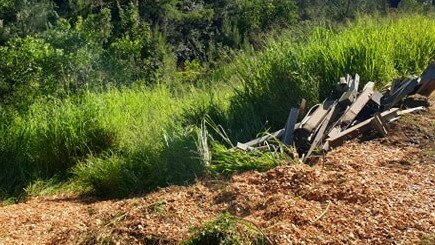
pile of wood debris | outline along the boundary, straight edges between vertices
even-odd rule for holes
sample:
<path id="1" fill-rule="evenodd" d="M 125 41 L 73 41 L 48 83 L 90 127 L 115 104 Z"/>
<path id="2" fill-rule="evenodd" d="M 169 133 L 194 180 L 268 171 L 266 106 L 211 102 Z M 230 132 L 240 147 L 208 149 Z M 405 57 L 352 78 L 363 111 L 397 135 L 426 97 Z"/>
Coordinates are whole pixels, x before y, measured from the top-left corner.
<path id="1" fill-rule="evenodd" d="M 359 93 L 359 86 L 360 78 L 357 73 L 353 78 L 349 75 L 341 78 L 337 85 L 337 90 L 341 95 L 338 99 L 332 98 L 327 99 L 322 103 L 311 108 L 303 119 L 297 124 L 298 117 L 304 110 L 306 101 L 302 100 L 300 108 L 291 108 L 285 128 L 275 132 L 245 143 L 238 143 L 236 148 L 246 151 L 261 150 L 282 151 L 282 145 L 294 145 L 302 158 L 303 162 L 316 157 L 314 152 L 325 152 L 341 145 L 346 141 L 370 132 L 374 132 L 383 137 L 388 134 L 386 124 L 396 120 L 402 115 L 416 111 L 426 109 L 424 105 L 402 110 L 397 106 L 405 97 L 417 95 L 427 97 L 435 90 L 435 61 L 432 61 L 420 77 L 407 78 L 393 81 L 390 89 L 382 93 L 375 90 L 374 82 L 368 82 Z"/>

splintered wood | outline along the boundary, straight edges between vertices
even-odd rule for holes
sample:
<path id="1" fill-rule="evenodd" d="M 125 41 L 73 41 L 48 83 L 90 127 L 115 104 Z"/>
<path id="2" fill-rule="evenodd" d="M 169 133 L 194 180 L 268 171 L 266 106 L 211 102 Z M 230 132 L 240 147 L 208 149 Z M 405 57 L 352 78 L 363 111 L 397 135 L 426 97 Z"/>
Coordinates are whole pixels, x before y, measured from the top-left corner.
<path id="1" fill-rule="evenodd" d="M 341 92 L 341 96 L 328 98 L 321 104 L 316 105 L 310 109 L 301 122 L 297 123 L 298 115 L 302 113 L 301 109 L 291 109 L 285 128 L 273 133 L 245 143 L 238 143 L 236 148 L 247 151 L 263 149 L 265 145 L 276 144 L 277 139 L 284 142 L 271 149 L 278 149 L 284 145 L 290 145 L 295 147 L 304 162 L 311 157 L 314 152 L 328 151 L 341 145 L 346 141 L 373 131 L 379 136 L 383 137 L 388 134 L 387 123 L 397 120 L 402 115 L 425 109 L 422 106 L 400 110 L 399 105 L 404 98 L 417 94 L 422 96 L 429 97 L 435 89 L 435 61 L 432 61 L 420 77 L 397 79 L 392 82 L 390 89 L 382 93 L 375 91 L 375 84 L 369 81 L 359 93 L 360 75 L 342 77 L 337 84 L 336 90 Z M 305 105 L 305 99 L 301 104 Z"/>

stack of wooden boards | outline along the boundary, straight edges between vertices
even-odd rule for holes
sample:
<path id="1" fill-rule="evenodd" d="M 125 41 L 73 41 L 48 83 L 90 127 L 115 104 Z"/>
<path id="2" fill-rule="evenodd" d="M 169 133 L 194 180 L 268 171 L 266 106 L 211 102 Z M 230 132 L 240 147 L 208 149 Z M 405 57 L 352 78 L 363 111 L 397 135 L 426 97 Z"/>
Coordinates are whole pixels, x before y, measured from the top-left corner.
<path id="1" fill-rule="evenodd" d="M 337 85 L 337 91 L 342 95 L 335 99 L 326 99 L 323 103 L 313 106 L 301 121 L 297 123 L 299 115 L 304 108 L 305 101 L 301 102 L 301 108 L 291 108 L 285 128 L 245 143 L 238 143 L 236 148 L 247 151 L 256 150 L 269 150 L 273 151 L 282 150 L 282 146 L 295 146 L 300 157 L 305 161 L 312 156 L 314 152 L 324 152 L 341 145 L 346 141 L 368 132 L 376 132 L 381 136 L 388 135 L 387 123 L 397 120 L 401 115 L 419 110 L 426 110 L 423 106 L 400 110 L 397 106 L 404 98 L 416 94 L 427 97 L 435 90 L 435 61 L 432 62 L 420 77 L 409 78 L 393 81 L 390 89 L 382 93 L 376 91 L 373 82 L 369 82 L 359 91 L 359 85 L 360 79 L 357 73 L 354 77 L 348 75 L 340 79 Z"/>

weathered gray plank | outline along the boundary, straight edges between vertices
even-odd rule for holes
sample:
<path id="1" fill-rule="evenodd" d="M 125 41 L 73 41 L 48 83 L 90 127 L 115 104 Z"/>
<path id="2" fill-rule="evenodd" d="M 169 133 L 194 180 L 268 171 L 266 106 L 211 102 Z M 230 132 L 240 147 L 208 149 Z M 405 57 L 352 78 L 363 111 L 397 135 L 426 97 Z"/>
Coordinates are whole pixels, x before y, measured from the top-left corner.
<path id="1" fill-rule="evenodd" d="M 426 111 L 427 109 L 426 107 L 422 106 L 418 107 L 417 107 L 404 110 L 399 111 L 398 114 L 399 116 L 402 115 L 410 113 L 417 111 Z"/>
<path id="2" fill-rule="evenodd" d="M 283 142 L 285 145 L 289 145 L 293 143 L 293 133 L 295 129 L 295 125 L 296 125 L 299 114 L 299 109 L 297 108 L 292 108 L 290 111 L 289 115 L 285 129 L 283 140 Z"/>
<path id="3" fill-rule="evenodd" d="M 373 118 L 371 121 L 371 126 L 383 137 L 387 136 L 388 132 L 386 128 L 386 126 L 382 118 L 378 112 Z"/>
<path id="4" fill-rule="evenodd" d="M 280 138 L 284 133 L 285 129 L 281 129 L 277 131 L 267 135 L 265 135 L 261 137 L 254 139 L 243 144 L 248 146 L 253 147 L 261 144 L 268 140 L 275 138 Z"/>
<path id="5" fill-rule="evenodd" d="M 421 80 L 420 83 L 423 84 L 424 84 L 432 80 L 433 79 L 435 79 L 435 61 L 431 61 L 431 62 L 427 68 L 425 70 L 421 76 Z"/>
<path id="6" fill-rule="evenodd" d="M 339 103 L 343 105 L 349 105 L 353 103 L 353 102 L 356 98 L 358 93 L 359 83 L 360 78 L 358 74 L 356 74 L 354 79 L 352 80 L 350 80 L 349 90 L 343 93 L 339 100 Z"/>
<path id="7" fill-rule="evenodd" d="M 393 107 L 394 106 L 402 99 L 416 90 L 419 85 L 419 80 L 416 78 L 414 78 L 405 83 L 392 94 L 382 99 L 382 105 L 384 109 L 388 109 Z"/>
<path id="8" fill-rule="evenodd" d="M 348 109 L 344 114 L 340 120 L 341 120 L 341 124 L 342 128 L 346 128 L 353 122 L 356 117 L 366 105 L 369 101 L 374 92 L 374 84 L 373 82 L 369 82 L 365 87 L 364 91 L 361 93 L 355 101 Z"/>
<path id="9" fill-rule="evenodd" d="M 322 149 L 327 150 L 332 147 L 336 147 L 339 146 L 345 142 L 343 141 L 349 140 L 356 137 L 362 133 L 366 131 L 371 128 L 371 124 L 374 117 L 371 118 L 345 130 L 341 132 L 334 137 L 327 139 L 327 144 Z M 382 112 L 380 115 L 385 122 L 389 122 L 393 118 L 397 117 L 399 109 L 397 108 L 393 108 L 389 110 Z"/>
<path id="10" fill-rule="evenodd" d="M 319 105 L 315 111 L 309 115 L 308 116 L 307 114 L 308 118 L 302 120 L 302 124 L 301 127 L 309 132 L 313 132 L 319 125 L 325 117 L 327 114 L 329 109 L 330 109 L 334 102 L 334 100 L 326 100 L 320 105 Z"/>
<path id="11" fill-rule="evenodd" d="M 310 148 L 302 160 L 305 163 L 307 159 L 311 156 L 312 152 L 319 147 L 321 143 L 325 136 L 325 133 L 332 118 L 336 112 L 336 107 L 337 109 L 338 102 L 336 101 L 331 107 L 328 112 L 324 119 L 320 125 L 320 126 L 316 133 L 314 140 L 313 140 Z"/>
<path id="12" fill-rule="evenodd" d="M 432 61 L 427 68 L 422 74 L 420 82 L 421 86 L 416 93 L 429 97 L 431 94 L 435 89 L 435 61 Z"/>

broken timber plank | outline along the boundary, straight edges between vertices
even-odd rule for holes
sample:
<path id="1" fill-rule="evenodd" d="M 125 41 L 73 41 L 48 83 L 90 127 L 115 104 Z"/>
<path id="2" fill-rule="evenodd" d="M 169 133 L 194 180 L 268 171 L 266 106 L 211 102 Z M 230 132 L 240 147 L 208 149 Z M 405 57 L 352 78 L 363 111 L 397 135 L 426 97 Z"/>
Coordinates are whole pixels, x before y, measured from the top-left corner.
<path id="1" fill-rule="evenodd" d="M 299 109 L 297 108 L 292 108 L 289 115 L 285 129 L 284 135 L 283 142 L 285 145 L 289 145 L 292 144 L 293 140 L 293 134 L 298 117 L 299 113 Z"/>
<path id="2" fill-rule="evenodd" d="M 386 128 L 386 126 L 382 118 L 378 112 L 373 118 L 371 121 L 371 126 L 383 137 L 387 136 L 388 132 Z"/>
<path id="3" fill-rule="evenodd" d="M 372 125 L 372 122 L 375 117 L 371 118 L 343 131 L 334 137 L 327 140 L 327 142 L 323 148 L 324 150 L 328 150 L 332 147 L 336 147 L 341 145 L 347 140 L 354 138 L 368 130 L 369 130 Z M 399 109 L 397 108 L 392 108 L 391 110 L 385 111 L 380 114 L 380 116 L 385 122 L 389 122 L 393 118 L 397 117 Z"/>
<path id="4" fill-rule="evenodd" d="M 410 78 L 403 78 L 405 79 L 397 80 L 393 80 L 389 93 L 390 95 L 395 93 L 401 86 L 407 82 L 408 82 L 412 79 Z"/>
<path id="5" fill-rule="evenodd" d="M 403 81 L 404 80 L 394 79 L 391 84 L 391 86 L 388 92 L 389 93 L 391 94 L 394 93 L 397 88 L 400 87 L 400 86 Z"/>
<path id="6" fill-rule="evenodd" d="M 382 105 L 385 111 L 385 109 L 387 109 L 391 108 L 396 105 L 399 101 L 408 95 L 414 92 L 419 85 L 419 79 L 415 78 L 406 82 L 390 95 L 382 99 Z"/>
<path id="7" fill-rule="evenodd" d="M 358 97 L 341 118 L 341 125 L 343 128 L 347 128 L 354 120 L 356 117 L 366 105 L 370 100 L 372 95 L 374 94 L 374 84 L 373 82 L 369 82 L 365 87 L 364 91 Z"/>
<path id="8" fill-rule="evenodd" d="M 325 100 L 322 104 L 318 106 L 316 110 L 312 113 L 311 113 L 307 119 L 303 119 L 301 127 L 311 133 L 312 132 L 317 128 L 327 114 L 329 109 L 330 109 L 334 102 L 333 100 Z"/>
<path id="9" fill-rule="evenodd" d="M 310 148 L 305 156 L 303 157 L 302 161 L 305 163 L 315 149 L 319 147 L 321 143 L 325 136 L 325 132 L 327 129 L 332 117 L 333 117 L 336 112 L 338 101 L 336 101 L 331 107 L 328 112 L 321 124 L 315 135 L 315 136 L 314 140 L 313 140 Z"/>
<path id="10" fill-rule="evenodd" d="M 263 136 L 250 141 L 245 143 L 241 143 L 239 144 L 245 145 L 251 147 L 253 147 L 261 144 L 268 140 L 272 139 L 273 138 L 280 138 L 284 133 L 285 129 L 281 129 L 273 133 L 266 135 Z"/>
<path id="11" fill-rule="evenodd" d="M 381 104 L 381 102 L 383 95 L 383 94 L 376 91 L 374 91 L 372 95 L 370 97 L 371 101 L 372 101 L 378 106 L 382 105 Z"/>
<path id="12" fill-rule="evenodd" d="M 417 111 L 425 111 L 427 110 L 426 107 L 422 106 L 418 107 L 417 107 L 404 110 L 399 111 L 398 114 L 399 116 L 402 115 L 410 113 Z"/>
<path id="13" fill-rule="evenodd" d="M 245 144 L 238 142 L 236 146 L 237 149 L 240 149 L 244 151 L 248 151 L 254 149 L 253 147 L 246 144 Z"/>
<path id="14" fill-rule="evenodd" d="M 234 148 L 238 148 L 244 150 L 244 148 L 249 147 L 255 147 L 264 143 L 267 141 L 275 138 L 278 139 L 282 137 L 284 135 L 285 129 L 281 129 L 277 131 L 270 134 L 265 135 L 247 142 L 246 143 L 242 143 L 238 142 L 236 147 Z M 295 129 L 299 128 L 300 124 L 298 122 L 294 127 Z"/>
<path id="15" fill-rule="evenodd" d="M 328 134 L 328 137 L 332 137 L 337 134 L 341 131 L 342 117 L 348 112 L 350 107 L 355 104 L 357 98 L 358 92 L 359 80 L 359 76 L 357 73 L 354 80 L 350 78 L 350 86 L 349 91 L 345 92 L 341 97 L 338 102 L 334 111 L 330 119 L 330 123 L 326 129 L 324 133 L 325 134 L 324 139 Z M 373 86 L 369 84 L 365 86 L 365 90 L 370 90 L 371 87 L 373 92 L 374 83 Z M 366 101 L 360 110 L 368 103 Z M 354 119 L 358 113 L 352 118 Z"/>
<path id="16" fill-rule="evenodd" d="M 421 81 L 420 82 L 421 86 L 416 93 L 429 97 L 431 94 L 435 89 L 435 61 L 432 61 L 428 67 L 423 73 L 421 77 Z"/>
<path id="17" fill-rule="evenodd" d="M 350 83 L 349 90 L 343 93 L 339 100 L 339 103 L 343 105 L 347 105 L 347 106 L 353 103 L 353 102 L 357 96 L 358 92 L 359 82 L 360 78 L 358 74 L 356 74 L 354 79 L 352 81 L 351 78 L 349 78 L 347 79 L 350 79 Z"/>

